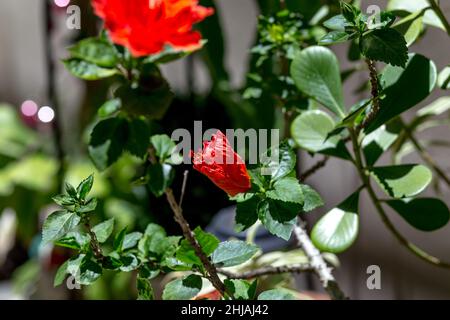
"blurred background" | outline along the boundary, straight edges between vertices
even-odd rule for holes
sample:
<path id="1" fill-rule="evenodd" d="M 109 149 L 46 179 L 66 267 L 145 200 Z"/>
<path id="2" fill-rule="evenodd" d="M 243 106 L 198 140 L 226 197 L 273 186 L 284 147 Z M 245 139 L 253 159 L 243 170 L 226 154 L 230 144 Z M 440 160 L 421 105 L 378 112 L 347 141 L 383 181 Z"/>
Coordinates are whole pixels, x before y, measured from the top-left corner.
<path id="1" fill-rule="evenodd" d="M 108 95 L 108 81 L 87 83 L 77 80 L 65 70 L 60 60 L 67 56 L 66 48 L 79 39 L 97 34 L 99 26 L 87 0 L 69 1 L 81 9 L 81 30 L 70 30 L 66 24 L 69 15 L 65 7 L 68 1 L 57 1 L 62 7 L 44 0 L 1 0 L 0 5 L 0 124 L 0 299 L 40 298 L 45 299 L 80 298 L 79 291 L 52 287 L 55 269 L 69 256 L 66 251 L 40 247 L 40 225 L 47 214 L 55 209 L 50 197 L 58 192 L 59 181 L 66 180 L 75 184 L 96 171 L 94 193 L 101 201 L 99 216 L 116 218 L 118 227 L 128 225 L 130 229 L 141 229 L 151 221 L 161 224 L 171 233 L 179 232 L 162 200 L 151 197 L 145 187 L 130 184 L 138 169 L 138 161 L 127 155 L 104 173 L 98 173 L 87 156 L 86 147 L 96 111 Z M 242 0 L 216 0 L 217 14 L 200 26 L 209 42 L 208 49 L 166 66 L 163 70 L 177 97 L 157 131 L 171 132 L 175 128 L 193 128 L 193 120 L 202 120 L 204 128 L 226 128 L 240 127 L 270 128 L 277 124 L 276 114 L 262 105 L 250 104 L 241 98 L 251 63 L 250 51 L 257 38 L 257 18 L 260 13 L 276 12 L 270 1 Z M 403 249 L 385 228 L 366 197 L 361 202 L 361 226 L 359 238 L 350 249 L 339 257 L 341 265 L 335 272 L 343 290 L 353 299 L 450 299 L 450 271 L 431 266 L 419 260 Z M 335 159 L 308 181 L 325 198 L 326 206 L 308 216 L 310 225 L 358 186 L 358 175 L 348 163 Z M 191 174 L 185 204 L 186 218 L 194 225 L 208 226 L 216 213 L 230 205 L 224 193 L 211 187 L 207 179 L 197 174 Z M 416 232 L 395 214 L 391 219 L 408 238 L 436 256 L 450 261 L 450 226 L 433 233 Z M 450 43 L 448 35 L 439 28 L 428 28 L 426 35 L 409 50 L 420 53 L 435 61 L 439 71 L 450 62 Z M 129 275 L 110 275 L 83 291 L 83 299 L 132 299 Z M 366 72 L 356 72 L 345 82 L 346 102 L 349 106 L 368 95 L 358 90 L 367 80 Z M 368 290 L 366 268 L 377 264 L 381 269 L 381 290 Z M 431 153 L 444 168 L 450 170 L 450 153 L 448 149 L 431 149 Z M 342 71 L 353 66 L 347 59 L 348 45 L 340 45 L 332 47 L 340 59 Z M 315 3 L 329 3 L 332 9 L 338 1 L 322 1 L 292 0 L 298 8 L 311 10 Z M 320 290 L 320 285 L 311 277 L 301 277 L 297 285 L 308 290 Z M 424 131 L 424 137 L 449 137 L 448 127 Z M 306 168 L 317 161 L 302 153 L 299 166 Z M 428 104 L 446 93 L 437 89 L 422 105 Z M 440 196 L 450 204 L 449 189 L 441 185 Z M 363 8 L 373 4 L 385 7 L 387 1 L 362 1 Z M 440 1 L 445 13 L 450 19 L 450 1 Z M 267 247 L 279 248 L 288 247 L 288 243 L 273 243 Z M 407 160 L 421 162 L 418 157 L 411 155 Z M 212 0 L 200 1 L 209 7 Z M 63 171 L 59 165 L 60 161 L 64 162 Z M 430 195 L 436 190 L 429 188 Z M 389 154 L 384 161 L 389 163 Z"/>

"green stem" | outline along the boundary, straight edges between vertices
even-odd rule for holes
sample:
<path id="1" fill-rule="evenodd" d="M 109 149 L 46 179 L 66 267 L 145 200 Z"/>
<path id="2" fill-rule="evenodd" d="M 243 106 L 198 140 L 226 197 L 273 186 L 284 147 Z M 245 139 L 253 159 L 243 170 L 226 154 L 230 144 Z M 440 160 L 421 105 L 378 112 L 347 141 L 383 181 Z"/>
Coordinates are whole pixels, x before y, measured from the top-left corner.
<path id="1" fill-rule="evenodd" d="M 405 238 L 396 228 L 389 219 L 380 201 L 371 185 L 369 174 L 364 167 L 363 161 L 360 150 L 360 146 L 358 142 L 358 137 L 354 129 L 350 129 L 351 138 L 356 161 L 355 162 L 358 172 L 368 192 L 369 196 L 381 218 L 384 224 L 400 243 L 415 255 L 424 261 L 433 265 L 445 268 L 450 268 L 450 263 L 442 261 L 438 258 L 431 255 L 418 247 Z"/>
<path id="2" fill-rule="evenodd" d="M 439 18 L 444 26 L 448 35 L 450 36 L 450 24 L 446 18 L 444 14 L 439 6 L 436 2 L 435 0 L 428 0 L 428 2 L 433 10 Z"/>

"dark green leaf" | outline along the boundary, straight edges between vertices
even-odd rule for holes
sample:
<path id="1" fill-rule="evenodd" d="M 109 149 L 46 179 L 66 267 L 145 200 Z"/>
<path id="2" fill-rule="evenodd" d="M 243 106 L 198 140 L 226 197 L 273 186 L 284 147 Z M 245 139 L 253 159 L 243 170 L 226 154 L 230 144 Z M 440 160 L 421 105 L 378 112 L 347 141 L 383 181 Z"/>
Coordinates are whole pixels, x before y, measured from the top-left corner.
<path id="1" fill-rule="evenodd" d="M 343 31 L 332 31 L 320 39 L 319 44 L 320 45 L 329 45 L 341 43 L 345 42 L 351 39 L 352 35 L 347 33 Z"/>
<path id="2" fill-rule="evenodd" d="M 71 74 L 79 78 L 86 80 L 98 80 L 111 77 L 119 73 L 117 69 L 104 68 L 92 63 L 78 59 L 71 59 L 63 61 L 65 66 Z"/>
<path id="3" fill-rule="evenodd" d="M 142 158 L 146 155 L 148 151 L 150 134 L 150 129 L 146 121 L 142 119 L 131 119 L 128 124 L 128 136 L 127 143 L 125 147 L 130 153 L 138 157 Z"/>
<path id="4" fill-rule="evenodd" d="M 366 132 L 371 132 L 395 117 L 415 106 L 426 98 L 435 87 L 437 78 L 437 72 L 435 64 L 425 57 L 418 54 L 411 54 L 405 69 L 388 65 L 383 72 L 381 76 L 380 81 L 384 90 L 385 98 L 380 101 L 381 106 L 380 111 L 372 123 L 367 127 Z"/>
<path id="5" fill-rule="evenodd" d="M 97 206 L 97 199 L 95 198 L 93 198 L 88 201 L 88 202 L 84 204 L 79 206 L 76 210 L 77 213 L 86 213 L 91 212 L 95 210 Z"/>
<path id="6" fill-rule="evenodd" d="M 206 256 L 210 256 L 218 246 L 220 242 L 214 235 L 205 232 L 198 226 L 194 231 L 194 235 L 203 252 Z M 195 251 L 188 240 L 184 239 L 181 243 L 176 253 L 176 258 L 181 261 L 189 264 L 202 265 L 200 258 L 196 255 Z"/>
<path id="7" fill-rule="evenodd" d="M 121 99 L 122 103 L 122 109 L 133 115 L 140 116 L 144 116 L 150 119 L 161 119 L 167 111 L 173 99 L 174 95 L 170 89 L 169 85 L 163 78 L 159 78 L 155 81 L 157 85 L 152 84 L 152 87 L 146 89 L 142 87 L 135 88 L 131 88 L 125 85 L 119 88 L 115 93 L 117 97 Z"/>
<path id="8" fill-rule="evenodd" d="M 395 66 L 405 67 L 408 57 L 408 48 L 405 39 L 401 33 L 394 29 L 388 28 L 390 29 L 378 29 L 370 32 L 362 37 L 360 45 L 362 54 L 367 58 L 372 60 L 385 62 Z"/>
<path id="9" fill-rule="evenodd" d="M 253 195 L 245 201 L 237 203 L 235 220 L 236 224 L 235 228 L 237 232 L 240 232 L 247 229 L 256 223 L 258 218 L 257 209 L 258 205 L 261 200 L 259 196 Z"/>
<path id="10" fill-rule="evenodd" d="M 121 265 L 119 269 L 124 272 L 130 272 L 137 269 L 139 266 L 139 261 L 135 255 L 131 253 L 129 253 L 122 255 L 120 258 Z"/>
<path id="11" fill-rule="evenodd" d="M 200 291 L 202 287 L 202 280 L 200 276 L 196 275 L 190 275 L 180 279 L 174 280 L 167 284 L 163 292 L 162 296 L 163 300 L 188 300 L 196 296 Z"/>
<path id="12" fill-rule="evenodd" d="M 95 126 L 91 134 L 91 139 L 89 149 L 90 156 L 97 168 L 104 170 L 119 159 L 122 154 L 127 143 L 128 129 L 128 124 L 126 120 L 122 118 L 109 118 L 101 121 Z"/>
<path id="13" fill-rule="evenodd" d="M 309 212 L 315 209 L 324 205 L 324 203 L 320 195 L 313 189 L 310 186 L 306 185 L 301 185 L 303 196 L 304 194 L 304 200 L 303 211 L 305 212 Z"/>
<path id="14" fill-rule="evenodd" d="M 114 251 L 121 251 L 124 242 L 125 234 L 126 236 L 127 227 L 126 227 L 120 231 L 116 236 L 113 243 L 113 247 Z"/>
<path id="15" fill-rule="evenodd" d="M 371 174 L 385 193 L 394 198 L 405 198 L 414 196 L 422 192 L 430 183 L 432 179 L 432 172 L 426 167 L 422 165 L 400 165 L 396 166 L 376 167 L 369 170 Z"/>
<path id="16" fill-rule="evenodd" d="M 138 300 L 153 300 L 154 298 L 154 294 L 152 286 L 150 282 L 151 281 L 146 278 L 141 278 L 143 277 L 138 276 L 136 282 L 136 284 L 138 292 Z"/>
<path id="17" fill-rule="evenodd" d="M 257 280 L 255 280 L 251 283 L 247 281 L 243 280 L 233 280 L 225 279 L 224 283 L 227 289 L 227 292 L 230 292 L 234 299 L 237 300 L 252 300 L 256 297 Z"/>
<path id="18" fill-rule="evenodd" d="M 84 180 L 78 185 L 77 190 L 78 197 L 82 200 L 84 200 L 91 190 L 94 182 L 94 177 L 92 173 L 89 177 Z"/>
<path id="19" fill-rule="evenodd" d="M 99 109 L 97 113 L 100 118 L 105 118 L 109 117 L 118 111 L 121 107 L 121 100 L 119 99 L 113 99 L 105 102 Z"/>
<path id="20" fill-rule="evenodd" d="M 262 174 L 271 176 L 271 181 L 274 182 L 290 174 L 294 170 L 296 162 L 296 156 L 294 152 L 288 143 L 284 142 L 278 146 L 273 147 L 269 149 L 267 153 L 261 157 L 262 169 Z"/>
<path id="21" fill-rule="evenodd" d="M 304 196 L 302 192 L 302 189 L 297 179 L 293 177 L 284 177 L 273 184 L 273 189 L 266 192 L 266 196 L 271 199 L 295 203 L 303 205 L 304 201 Z"/>
<path id="22" fill-rule="evenodd" d="M 216 250 L 212 253 L 212 260 L 214 264 L 220 267 L 230 267 L 239 265 L 249 260 L 258 252 L 259 248 L 252 244 L 237 240 L 228 241 L 220 243 Z"/>
<path id="23" fill-rule="evenodd" d="M 359 195 L 360 191 L 358 190 L 337 207 L 326 214 L 320 219 L 314 227 L 311 234 L 311 238 L 315 246 L 322 251 L 334 253 L 339 253 L 348 249 L 357 238 L 359 227 L 359 217 L 358 213 L 359 199 Z"/>
<path id="24" fill-rule="evenodd" d="M 356 7 L 349 3 L 347 3 L 344 1 L 340 1 L 340 5 L 342 14 L 348 22 L 354 23 L 356 19 L 360 13 L 359 9 L 356 8 Z"/>
<path id="25" fill-rule="evenodd" d="M 43 237 L 42 242 L 46 243 L 57 240 L 61 238 L 74 228 L 80 223 L 80 217 L 76 215 L 76 213 L 65 211 L 56 211 L 48 216 L 43 225 L 42 235 Z"/>
<path id="26" fill-rule="evenodd" d="M 63 195 L 59 195 L 52 198 L 55 203 L 61 206 L 70 206 L 75 204 L 76 202 L 71 196 Z"/>
<path id="27" fill-rule="evenodd" d="M 258 207 L 258 216 L 262 223 L 269 232 L 287 241 L 290 239 L 292 231 L 296 221 L 296 218 L 291 216 L 296 216 L 295 211 L 283 210 L 283 202 L 279 202 L 271 201 L 269 204 L 269 201 L 262 201 Z M 287 218 L 290 217 L 290 220 Z"/>
<path id="28" fill-rule="evenodd" d="M 174 142 L 171 140 L 169 136 L 165 135 L 155 135 L 151 137 L 151 142 L 155 150 L 155 155 L 159 158 L 161 163 L 165 162 L 168 159 L 172 156 L 172 152 L 173 152 L 176 146 Z"/>
<path id="29" fill-rule="evenodd" d="M 55 276 L 53 285 L 56 287 L 62 284 L 64 281 L 66 277 L 67 273 L 68 260 L 62 264 L 58 269 Z"/>
<path id="30" fill-rule="evenodd" d="M 446 204 L 439 199 L 427 198 L 422 198 L 418 199 L 392 200 L 385 202 L 398 213 L 411 225 L 417 229 L 424 231 L 433 231 L 441 228 L 448 223 L 450 216 L 449 210 Z"/>
<path id="31" fill-rule="evenodd" d="M 374 165 L 381 156 L 385 152 L 392 146 L 397 139 L 402 129 L 394 123 L 389 123 L 380 127 L 366 136 L 365 137 L 362 144 L 364 153 L 368 167 Z"/>
<path id="32" fill-rule="evenodd" d="M 109 42 L 99 38 L 86 38 L 77 43 L 68 50 L 73 58 L 77 58 L 97 65 L 101 67 L 107 67 L 111 68 L 115 67 L 119 60 L 118 53 L 115 47 Z"/>
<path id="33" fill-rule="evenodd" d="M 172 165 L 156 163 L 151 165 L 148 169 L 149 185 L 150 191 L 157 197 L 162 196 L 166 190 L 170 186 L 173 181 L 175 174 L 175 170 L 174 172 Z"/>
<path id="34" fill-rule="evenodd" d="M 65 189 L 68 195 L 74 199 L 77 199 L 78 197 L 77 193 L 75 189 L 71 184 L 67 183 L 65 185 Z"/>

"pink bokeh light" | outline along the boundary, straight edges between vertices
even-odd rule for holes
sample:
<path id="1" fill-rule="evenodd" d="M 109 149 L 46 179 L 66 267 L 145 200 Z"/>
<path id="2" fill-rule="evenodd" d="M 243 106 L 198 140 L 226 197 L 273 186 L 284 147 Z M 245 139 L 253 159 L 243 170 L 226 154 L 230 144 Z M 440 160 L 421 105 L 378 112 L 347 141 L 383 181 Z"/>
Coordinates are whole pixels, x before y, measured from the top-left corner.
<path id="1" fill-rule="evenodd" d="M 28 101 L 24 101 L 21 106 L 21 111 L 23 115 L 27 117 L 31 117 L 35 116 L 38 111 L 38 106 L 35 102 L 31 100 L 26 100 Z"/>
<path id="2" fill-rule="evenodd" d="M 71 0 L 54 0 L 55 5 L 59 7 L 67 7 L 69 5 L 70 1 Z"/>

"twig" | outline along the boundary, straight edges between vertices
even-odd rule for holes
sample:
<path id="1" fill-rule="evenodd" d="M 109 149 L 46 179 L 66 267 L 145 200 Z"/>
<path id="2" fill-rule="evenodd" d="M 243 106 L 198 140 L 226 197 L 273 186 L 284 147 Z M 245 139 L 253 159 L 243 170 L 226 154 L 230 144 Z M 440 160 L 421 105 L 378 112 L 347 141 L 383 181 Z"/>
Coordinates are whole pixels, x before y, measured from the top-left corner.
<path id="1" fill-rule="evenodd" d="M 365 61 L 368 67 L 369 71 L 371 87 L 372 107 L 369 113 L 365 118 L 360 125 L 357 126 L 356 131 L 358 133 L 363 129 L 367 127 L 374 119 L 380 110 L 379 91 L 380 93 L 379 87 L 378 74 L 374 60 L 366 59 Z"/>
<path id="2" fill-rule="evenodd" d="M 300 181 L 304 181 L 317 172 L 317 171 L 326 166 L 326 165 L 330 158 L 331 157 L 325 156 L 322 160 L 318 162 L 310 168 L 300 175 L 299 179 Z"/>
<path id="3" fill-rule="evenodd" d="M 222 296 L 226 296 L 226 288 L 224 284 L 220 279 L 218 275 L 217 271 L 215 267 L 210 261 L 203 251 L 188 223 L 184 217 L 182 208 L 176 200 L 172 189 L 167 188 L 165 192 L 166 197 L 169 204 L 174 214 L 174 220 L 178 223 L 182 230 L 184 236 L 193 248 L 197 257 L 200 259 L 206 271 L 206 277 L 211 283 L 220 293 Z M 149 159 L 151 163 L 155 164 L 157 161 L 155 154 L 154 148 L 150 146 L 149 151 Z M 185 175 L 186 180 L 187 175 Z"/>
<path id="4" fill-rule="evenodd" d="M 322 285 L 329 295 L 331 299 L 336 300 L 343 300 L 347 299 L 347 298 L 340 288 L 334 277 L 332 273 L 332 269 L 328 266 L 320 252 L 314 245 L 308 235 L 304 227 L 305 223 L 298 217 L 298 221 L 294 228 L 294 233 L 297 239 L 299 245 L 304 251 L 309 260 L 310 265 L 319 278 Z"/>
<path id="5" fill-rule="evenodd" d="M 84 223 L 84 225 L 90 237 L 90 245 L 96 258 L 101 261 L 104 258 L 102 250 L 96 235 L 92 230 L 90 223 L 88 218 L 85 218 Z"/>
<path id="6" fill-rule="evenodd" d="M 45 33 L 44 37 L 45 41 L 45 51 L 47 71 L 47 95 L 48 101 L 55 113 L 55 117 L 52 123 L 52 127 L 56 154 L 59 164 L 59 168 L 57 173 L 58 189 L 63 188 L 65 165 L 65 159 L 61 125 L 60 110 L 56 90 L 55 69 L 55 65 L 53 59 L 53 52 L 51 39 L 53 24 L 51 5 L 50 1 L 44 1 L 45 29 L 44 27 Z"/>
<path id="7" fill-rule="evenodd" d="M 444 14 L 439 6 L 435 1 L 436 0 L 428 0 L 428 2 L 433 10 L 439 18 L 444 26 L 448 35 L 450 36 L 450 24 L 448 20 L 446 18 Z"/>
<path id="8" fill-rule="evenodd" d="M 440 259 L 429 254 L 412 243 L 404 237 L 400 233 L 395 227 L 389 219 L 381 204 L 381 203 L 371 185 L 370 179 L 364 167 L 361 154 L 357 136 L 355 130 L 350 130 L 353 146 L 354 151 L 356 160 L 355 161 L 358 172 L 364 184 L 373 203 L 383 222 L 388 229 L 402 245 L 406 247 L 410 251 L 418 257 L 423 260 L 433 265 L 445 268 L 450 268 L 450 263 L 440 260 Z"/>
<path id="9" fill-rule="evenodd" d="M 403 127 L 407 138 L 411 141 L 421 158 L 431 167 L 448 186 L 450 186 L 450 179 L 447 175 L 445 171 L 438 165 L 434 159 L 429 153 L 420 143 L 415 137 L 410 128 L 405 124 L 402 122 Z"/>
<path id="10" fill-rule="evenodd" d="M 190 171 L 186 170 L 183 175 L 183 181 L 182 185 L 181 194 L 179 202 L 179 206 L 182 207 L 182 205 L 186 189 L 187 183 L 189 172 Z"/>
<path id="11" fill-rule="evenodd" d="M 262 268 L 240 273 L 236 273 L 221 269 L 217 269 L 219 273 L 224 275 L 230 279 L 251 279 L 263 276 L 280 274 L 287 273 L 292 273 L 313 272 L 314 270 L 310 264 L 294 264 L 290 265 L 275 267 L 271 266 L 263 267 Z"/>

